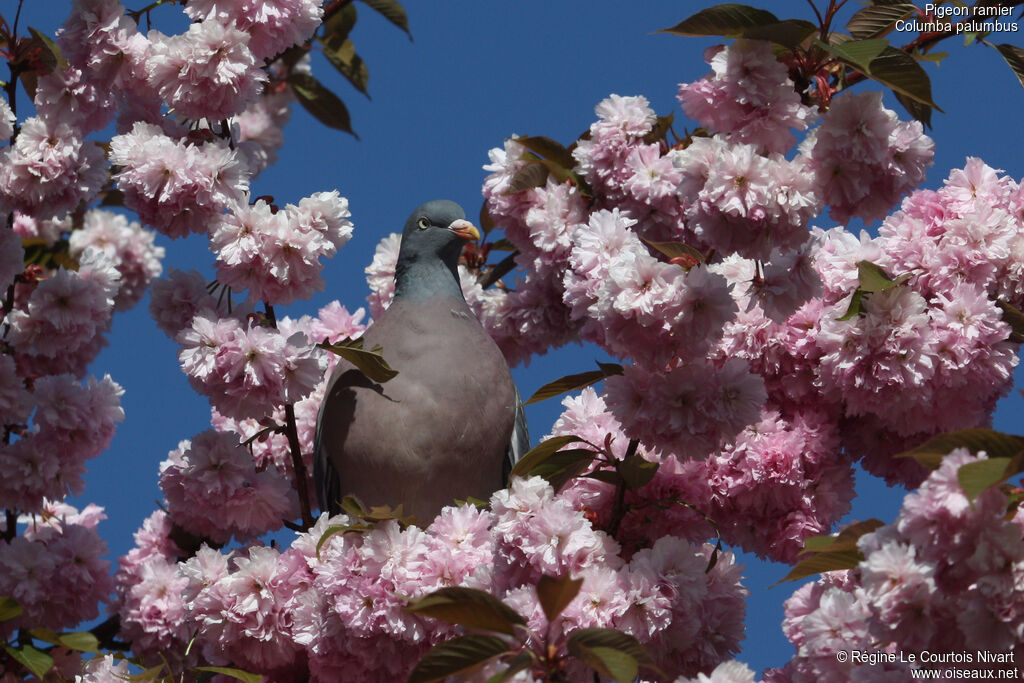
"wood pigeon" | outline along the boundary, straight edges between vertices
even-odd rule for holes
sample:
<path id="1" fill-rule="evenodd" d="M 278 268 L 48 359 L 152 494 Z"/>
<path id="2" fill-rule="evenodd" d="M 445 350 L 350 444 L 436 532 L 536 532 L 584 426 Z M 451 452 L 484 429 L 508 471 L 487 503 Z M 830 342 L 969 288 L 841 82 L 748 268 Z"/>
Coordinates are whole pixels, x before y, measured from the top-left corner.
<path id="1" fill-rule="evenodd" d="M 343 495 L 353 494 L 366 506 L 400 505 L 425 525 L 455 499 L 484 498 L 503 486 L 513 464 L 530 448 L 521 402 L 502 353 L 471 311 L 461 291 L 457 265 L 464 242 L 481 236 L 457 203 L 437 199 L 415 209 L 404 226 L 395 277 L 395 294 L 391 306 L 364 332 L 364 349 L 380 346 L 383 357 L 398 374 L 388 382 L 376 383 L 342 358 L 329 381 L 317 420 L 314 472 L 320 508 L 336 515 Z"/>

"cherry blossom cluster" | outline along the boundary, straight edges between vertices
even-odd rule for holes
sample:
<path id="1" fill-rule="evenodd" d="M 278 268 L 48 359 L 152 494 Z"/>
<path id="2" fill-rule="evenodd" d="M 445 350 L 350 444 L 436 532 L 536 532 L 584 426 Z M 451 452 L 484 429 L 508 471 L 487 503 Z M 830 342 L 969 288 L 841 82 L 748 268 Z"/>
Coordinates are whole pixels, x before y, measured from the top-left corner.
<path id="1" fill-rule="evenodd" d="M 106 516 L 101 508 L 91 504 L 80 512 L 72 506 L 47 500 L 33 514 L 24 516 L 17 521 L 22 533 L 8 542 L 0 543 L 0 594 L 15 598 L 24 611 L 12 620 L 0 622 L 0 636 L 6 637 L 22 626 L 60 630 L 99 616 L 99 604 L 107 600 L 113 588 L 109 562 L 103 558 L 108 552 L 106 544 L 99 535 L 96 527 Z M 7 531 L 5 522 L 0 522 L 0 530 Z"/>
<path id="2" fill-rule="evenodd" d="M 136 548 L 122 559 L 118 576 L 118 596 L 124 633 L 137 653 L 162 654 L 183 663 L 189 634 L 195 633 L 204 661 L 263 672 L 278 680 L 390 681 L 403 679 L 426 648 L 456 633 L 455 627 L 404 610 L 411 600 L 446 586 L 463 586 L 490 592 L 524 615 L 536 638 L 592 626 L 617 627 L 646 644 L 668 676 L 689 675 L 712 668 L 735 653 L 742 638 L 745 590 L 739 582 L 739 570 L 730 553 L 719 553 L 714 567 L 708 570 L 712 546 L 667 536 L 626 559 L 614 539 L 592 527 L 586 516 L 540 478 L 515 479 L 510 489 L 495 493 L 488 511 L 469 505 L 445 508 L 425 529 L 389 521 L 360 532 L 343 533 L 359 521 L 344 515 L 321 520 L 284 550 L 255 544 L 226 553 L 205 546 L 188 560 L 168 536 L 172 530 L 168 516 L 157 512 L 136 535 Z M 547 623 L 532 587 L 542 574 L 583 578 L 582 590 L 554 624 Z"/>
<path id="3" fill-rule="evenodd" d="M 785 668 L 767 671 L 765 681 L 856 680 L 869 675 L 875 680 L 906 680 L 908 666 L 935 668 L 935 663 L 882 662 L 868 670 L 867 664 L 837 659 L 837 650 L 880 649 L 886 652 L 1007 652 L 1024 640 L 1024 605 L 1019 588 L 1024 577 L 1024 522 L 1019 511 L 1009 519 L 1006 495 L 996 487 L 986 490 L 972 501 L 966 497 L 956 474 L 962 465 L 986 459 L 983 452 L 974 457 L 964 448 L 952 451 L 918 489 L 906 497 L 896 521 L 861 537 L 857 544 L 865 559 L 854 570 L 829 573 L 797 590 L 787 603 L 783 630 L 798 652 Z M 991 669 L 994 665 L 975 660 L 955 664 L 965 675 L 974 667 Z"/>
<path id="4" fill-rule="evenodd" d="M 1018 353 L 994 297 L 1019 306 L 1024 230 L 1019 185 L 973 159 L 938 191 L 916 190 L 883 225 L 877 238 L 811 227 L 812 220 L 828 206 L 833 219 L 880 217 L 921 182 L 934 149 L 918 123 L 901 123 L 877 93 L 843 94 L 820 116 L 802 104 L 786 71 L 764 43 L 741 41 L 708 52 L 712 75 L 679 88 L 684 109 L 705 128 L 671 146 L 646 98 L 613 95 L 599 104 L 589 134 L 572 145 L 568 182 L 549 174 L 543 185 L 521 189 L 531 165 L 531 139 L 510 138 L 502 149 L 492 151 L 483 190 L 489 213 L 516 249 L 519 278 L 514 289 L 474 292 L 472 279 L 463 289 L 512 363 L 572 340 L 590 341 L 629 363 L 621 376 L 606 378 L 603 396 L 586 395 L 570 403 L 554 434 L 574 434 L 601 445 L 610 434 L 620 450 L 633 438 L 660 468 L 651 483 L 630 493 L 620 538 L 646 538 L 648 543 L 686 522 L 695 541 L 712 528 L 683 502 L 708 517 L 726 540 L 774 560 L 794 561 L 805 537 L 826 532 L 847 510 L 853 495 L 852 462 L 861 458 L 866 468 L 894 482 L 917 484 L 927 473 L 912 460 L 890 457 L 945 429 L 984 425 L 996 401 L 1009 388 Z M 615 493 L 612 484 L 590 480 L 570 483 L 580 505 L 608 525 Z M 877 265 L 895 285 L 879 292 L 860 291 L 859 261 Z M 373 297 L 382 298 L 390 259 L 378 258 L 368 271 Z M 804 130 L 820 119 L 792 155 L 793 130 Z M 683 243 L 687 251 L 665 252 L 664 241 Z"/>

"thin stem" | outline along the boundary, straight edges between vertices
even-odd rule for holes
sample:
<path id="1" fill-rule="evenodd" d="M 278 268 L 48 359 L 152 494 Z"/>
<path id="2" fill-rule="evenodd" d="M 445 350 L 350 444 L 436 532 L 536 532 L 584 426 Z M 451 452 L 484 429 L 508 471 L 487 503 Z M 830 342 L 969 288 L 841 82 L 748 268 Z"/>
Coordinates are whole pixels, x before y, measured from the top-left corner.
<path id="1" fill-rule="evenodd" d="M 516 267 L 515 257 L 520 253 L 516 251 L 506 257 L 496 265 L 481 273 L 478 280 L 481 288 L 486 289 L 498 281 L 502 277 L 512 271 Z"/>
<path id="2" fill-rule="evenodd" d="M 309 476 L 303 460 L 300 444 L 297 433 L 297 426 L 293 404 L 285 404 L 286 434 L 289 444 L 293 467 L 295 474 L 295 483 L 299 498 L 303 524 L 308 530 L 315 522 L 312 515 L 308 486 Z"/>
<path id="3" fill-rule="evenodd" d="M 311 502 L 309 496 L 309 475 L 303 460 L 301 446 L 297 432 L 297 423 L 293 404 L 289 403 L 284 406 L 286 422 L 284 432 L 288 442 L 295 478 L 294 484 L 299 497 L 303 528 L 307 529 L 313 526 L 315 521 L 312 515 Z M 276 315 L 273 307 L 269 302 L 263 301 L 268 321 L 275 329 L 277 328 Z"/>
<path id="4" fill-rule="evenodd" d="M 20 19 L 20 15 L 24 1 L 25 0 L 19 0 L 18 6 L 16 12 L 16 14 L 12 28 L 11 34 L 12 42 L 16 40 L 19 21 Z M 13 110 L 13 103 L 12 108 Z"/>
<path id="5" fill-rule="evenodd" d="M 818 20 L 819 24 L 819 28 L 824 29 L 825 22 L 820 12 L 815 4 L 812 0 L 807 0 L 808 4 L 810 5 L 816 16 Z"/>
<path id="6" fill-rule="evenodd" d="M 619 527 L 626 513 L 626 509 L 624 500 L 626 489 L 625 481 L 621 481 L 617 484 L 611 520 L 609 524 L 608 533 L 612 538 L 616 538 Z M 639 439 L 632 439 L 629 444 L 623 460 L 627 460 L 635 455 L 639 445 Z"/>
<path id="7" fill-rule="evenodd" d="M 15 537 L 17 533 L 17 513 L 12 509 L 5 509 L 5 523 L 6 525 L 3 537 L 4 541 L 11 542 Z"/>

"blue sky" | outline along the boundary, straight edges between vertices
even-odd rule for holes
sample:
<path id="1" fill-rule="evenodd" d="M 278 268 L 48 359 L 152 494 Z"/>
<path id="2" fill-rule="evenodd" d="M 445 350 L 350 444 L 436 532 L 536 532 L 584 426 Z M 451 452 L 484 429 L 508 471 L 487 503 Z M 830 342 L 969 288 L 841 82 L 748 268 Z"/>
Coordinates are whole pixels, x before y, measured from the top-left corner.
<path id="1" fill-rule="evenodd" d="M 678 132 L 688 125 L 675 99 L 676 84 L 697 79 L 708 71 L 700 52 L 717 41 L 653 33 L 678 22 L 705 4 L 653 0 L 637 3 L 607 0 L 523 1 L 508 3 L 409 0 L 406 4 L 414 41 L 358 2 L 360 20 L 351 38 L 370 68 L 370 101 L 349 86 L 320 58 L 313 68 L 348 104 L 359 139 L 325 128 L 296 107 L 278 163 L 254 182 L 253 196 L 272 194 L 279 203 L 293 202 L 316 191 L 337 189 L 351 200 L 355 237 L 325 269 L 326 291 L 311 301 L 292 305 L 282 312 L 297 318 L 337 298 L 351 310 L 362 306 L 367 292 L 363 272 L 380 237 L 399 229 L 410 211 L 425 200 L 444 197 L 461 202 L 472 218 L 478 212 L 487 151 L 512 134 L 546 135 L 567 144 L 590 126 L 594 106 L 608 94 L 645 95 L 659 114 L 676 113 Z M 209 426 L 209 403 L 191 390 L 176 360 L 177 347 L 148 318 L 148 297 L 132 311 L 116 316 L 109 345 L 91 368 L 97 377 L 109 372 L 125 389 L 126 416 L 109 451 L 89 463 L 86 492 L 77 503 L 96 502 L 111 516 L 100 528 L 115 558 L 131 548 L 131 534 L 160 500 L 156 467 L 177 444 Z M 952 55 L 937 68 L 929 64 L 935 101 L 947 112 L 932 117 L 938 153 L 925 185 L 933 188 L 968 156 L 978 156 L 1019 180 L 1024 173 L 1020 119 L 1024 90 L 994 50 L 953 39 L 943 49 Z M 786 567 L 743 556 L 749 589 L 747 641 L 739 658 L 757 670 L 786 663 L 793 650 L 779 630 L 783 602 L 796 584 L 765 589 L 786 573 Z M 591 369 L 602 353 L 591 347 L 572 346 L 540 358 L 512 372 L 524 396 L 558 376 Z M 893 519 L 904 493 L 861 476 L 852 519 Z M 197 268 L 212 278 L 212 258 L 202 238 L 158 241 L 168 249 L 164 267 Z M 52 34 L 71 4 L 62 0 L 26 1 L 21 23 Z M 546 433 L 561 409 L 556 399 L 529 408 L 528 417 L 534 441 Z M 1016 392 L 1000 405 L 996 427 L 1017 432 L 1024 401 Z M 750 1 L 782 17 L 812 18 L 807 2 Z M 172 32 L 181 28 L 180 9 L 171 5 L 153 11 L 154 27 Z M 11 21 L 17 2 L 0 0 L 0 12 Z M 1012 34 L 992 37 L 997 42 L 1024 42 Z M 827 228 L 834 224 L 825 216 L 813 224 Z M 144 6 L 145 0 L 127 1 L 130 10 Z M 891 95 L 886 105 L 903 113 Z"/>

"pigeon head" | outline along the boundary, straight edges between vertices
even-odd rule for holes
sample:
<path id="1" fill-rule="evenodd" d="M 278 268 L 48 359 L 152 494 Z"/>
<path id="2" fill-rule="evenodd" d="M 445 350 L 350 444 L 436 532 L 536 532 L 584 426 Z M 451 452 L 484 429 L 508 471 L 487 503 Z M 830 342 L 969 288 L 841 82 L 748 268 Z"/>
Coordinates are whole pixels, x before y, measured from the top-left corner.
<path id="1" fill-rule="evenodd" d="M 447 200 L 434 200 L 421 205 L 409 217 L 404 226 L 396 271 L 396 297 L 415 293 L 426 296 L 457 291 L 461 297 L 457 267 L 459 255 L 466 240 L 479 240 L 480 234 L 477 228 L 465 218 L 465 212 L 457 203 Z"/>

